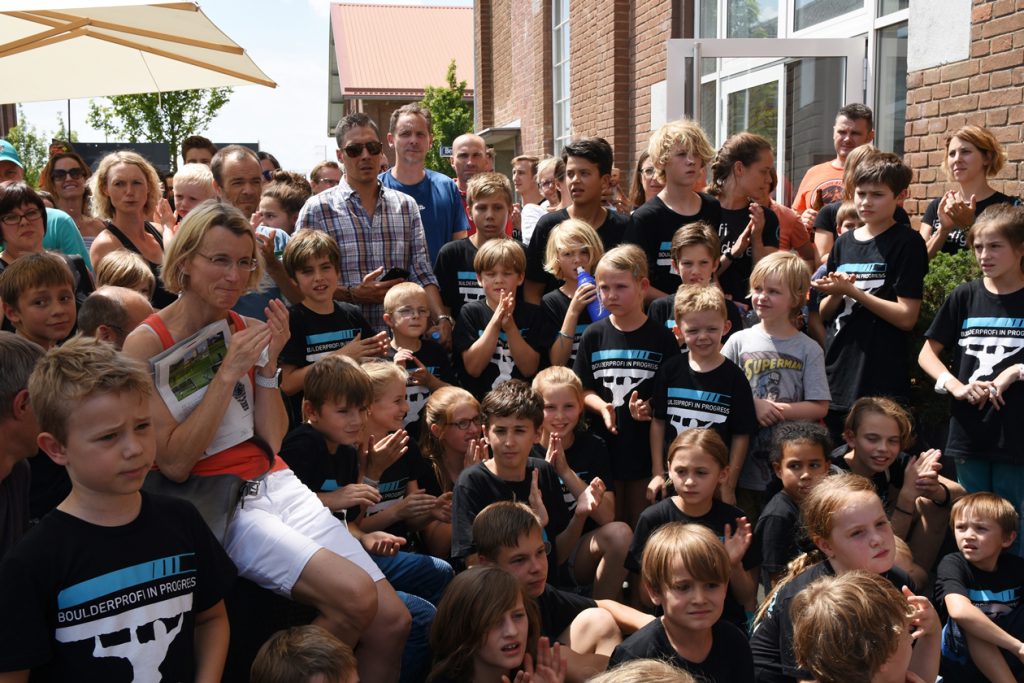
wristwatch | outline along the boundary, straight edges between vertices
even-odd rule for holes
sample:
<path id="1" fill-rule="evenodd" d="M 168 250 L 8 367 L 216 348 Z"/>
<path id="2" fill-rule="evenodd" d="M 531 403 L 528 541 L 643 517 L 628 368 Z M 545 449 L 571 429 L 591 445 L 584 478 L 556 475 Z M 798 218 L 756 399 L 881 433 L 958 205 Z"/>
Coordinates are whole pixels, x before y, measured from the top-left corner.
<path id="1" fill-rule="evenodd" d="M 273 376 L 268 378 L 262 375 L 258 372 L 255 373 L 255 383 L 258 387 L 270 389 L 277 389 L 280 385 L 280 379 L 282 371 L 279 367 Z"/>
<path id="2" fill-rule="evenodd" d="M 442 321 L 448 321 L 450 325 L 454 328 L 455 324 L 455 320 L 450 315 L 444 314 L 437 317 L 438 324 Z"/>

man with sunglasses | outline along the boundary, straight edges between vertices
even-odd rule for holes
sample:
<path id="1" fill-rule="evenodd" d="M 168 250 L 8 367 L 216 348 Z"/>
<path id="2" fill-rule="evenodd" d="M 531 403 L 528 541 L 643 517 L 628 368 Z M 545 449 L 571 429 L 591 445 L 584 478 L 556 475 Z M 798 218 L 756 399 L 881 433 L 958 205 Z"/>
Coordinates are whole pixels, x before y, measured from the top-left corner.
<path id="1" fill-rule="evenodd" d="M 44 250 L 63 254 L 80 256 L 91 273 L 92 266 L 88 250 L 74 220 L 64 211 L 47 207 L 43 243 Z M 0 183 L 24 181 L 24 169 L 20 156 L 11 143 L 4 139 L 0 139 Z M 0 248 L 2 248 L 2 240 L 0 240 Z"/>
<path id="2" fill-rule="evenodd" d="M 428 245 L 430 263 L 434 262 L 442 246 L 449 241 L 463 238 L 468 235 L 469 225 L 458 190 L 450 177 L 425 168 L 426 155 L 433 145 L 430 112 L 419 104 L 413 103 L 400 107 L 392 113 L 387 141 L 395 154 L 395 165 L 387 172 L 381 174 L 380 179 L 384 186 L 411 196 L 418 205 Z"/>
<path id="3" fill-rule="evenodd" d="M 337 186 L 311 197 L 300 212 L 296 227 L 320 230 L 328 233 L 336 240 L 341 251 L 340 278 L 334 295 L 337 300 L 359 304 L 367 321 L 379 332 L 385 329 L 383 299 L 389 289 L 405 279 L 418 284 L 426 291 L 431 315 L 442 344 L 450 345 L 452 321 L 443 311 L 436 278 L 433 273 L 420 210 L 414 197 L 388 187 L 378 177 L 380 158 L 383 148 L 376 123 L 364 113 L 358 112 L 344 117 L 336 126 L 337 156 L 344 168 L 344 175 Z M 454 182 L 441 175 L 448 188 L 455 192 Z M 456 205 L 459 214 L 464 217 L 460 206 Z"/>

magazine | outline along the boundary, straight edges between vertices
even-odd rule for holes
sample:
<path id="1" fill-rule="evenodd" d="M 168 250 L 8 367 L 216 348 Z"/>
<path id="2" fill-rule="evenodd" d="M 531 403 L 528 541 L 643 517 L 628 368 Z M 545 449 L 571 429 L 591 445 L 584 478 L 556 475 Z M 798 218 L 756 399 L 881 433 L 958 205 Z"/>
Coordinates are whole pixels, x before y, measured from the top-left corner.
<path id="1" fill-rule="evenodd" d="M 199 404 L 225 356 L 232 336 L 227 319 L 221 319 L 210 324 L 151 359 L 155 386 L 176 421 L 182 423 Z M 214 438 L 203 455 L 207 457 L 252 438 L 254 434 L 253 425 L 254 391 L 251 381 L 237 382 L 230 402 Z"/>

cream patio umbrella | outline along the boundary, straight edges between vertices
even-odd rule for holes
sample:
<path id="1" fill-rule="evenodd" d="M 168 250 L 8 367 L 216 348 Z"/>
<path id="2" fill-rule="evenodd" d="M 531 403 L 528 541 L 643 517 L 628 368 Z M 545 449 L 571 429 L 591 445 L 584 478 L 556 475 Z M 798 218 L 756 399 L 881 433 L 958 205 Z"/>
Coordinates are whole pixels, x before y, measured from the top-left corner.
<path id="1" fill-rule="evenodd" d="M 238 45 L 214 25 L 193 2 L 138 4 L 138 0 L 99 0 L 104 6 L 86 7 L 81 0 L 0 0 L 0 103 L 39 101 L 254 84 L 277 87 Z"/>

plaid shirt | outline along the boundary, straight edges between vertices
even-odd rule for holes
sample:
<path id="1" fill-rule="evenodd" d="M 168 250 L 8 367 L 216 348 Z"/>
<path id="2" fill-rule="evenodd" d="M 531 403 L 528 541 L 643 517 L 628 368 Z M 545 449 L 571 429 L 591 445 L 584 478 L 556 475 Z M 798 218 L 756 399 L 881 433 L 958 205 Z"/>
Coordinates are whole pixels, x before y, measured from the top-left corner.
<path id="1" fill-rule="evenodd" d="M 409 280 L 422 286 L 438 285 L 429 261 L 427 245 L 418 207 L 415 201 L 407 195 L 378 185 L 377 203 L 371 220 L 362 204 L 360 198 L 343 177 L 339 185 L 310 198 L 299 213 L 296 229 L 307 228 L 326 232 L 336 240 L 341 251 L 341 270 L 338 286 L 358 286 L 366 274 L 383 267 L 385 272 L 392 268 L 403 268 L 410 272 Z M 361 304 L 363 314 L 376 331 L 385 330 L 383 304 Z"/>

